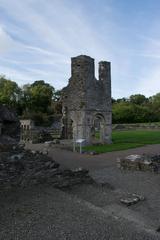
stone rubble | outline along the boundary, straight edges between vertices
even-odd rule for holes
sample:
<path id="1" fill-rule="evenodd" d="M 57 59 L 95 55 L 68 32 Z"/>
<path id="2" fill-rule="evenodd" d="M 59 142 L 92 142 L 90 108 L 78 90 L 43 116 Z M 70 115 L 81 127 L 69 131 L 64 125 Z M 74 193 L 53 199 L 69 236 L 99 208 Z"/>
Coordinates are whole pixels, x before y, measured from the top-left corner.
<path id="1" fill-rule="evenodd" d="M 145 154 L 141 155 L 130 155 L 124 158 L 118 158 L 117 161 L 117 167 L 123 170 L 129 170 L 146 171 L 150 171 L 156 173 L 160 173 L 160 155 L 148 155 Z"/>
<path id="2" fill-rule="evenodd" d="M 144 201 L 145 199 L 143 196 L 135 194 L 131 194 L 130 196 L 120 199 L 120 202 L 126 205 L 126 206 L 130 206 L 135 204 L 141 201 Z"/>
<path id="3" fill-rule="evenodd" d="M 50 183 L 54 186 L 58 188 L 70 187 L 70 186 L 81 183 L 89 183 L 93 182 L 92 178 L 88 175 L 88 171 L 83 169 L 77 169 L 73 171 L 69 170 L 62 170 L 57 162 L 56 162 L 51 158 L 45 154 L 41 153 L 37 151 L 25 150 L 21 147 L 17 146 L 12 148 L 12 150 L 6 151 L 0 153 L 0 188 L 10 188 L 16 186 L 24 187 L 36 184 L 43 183 Z"/>

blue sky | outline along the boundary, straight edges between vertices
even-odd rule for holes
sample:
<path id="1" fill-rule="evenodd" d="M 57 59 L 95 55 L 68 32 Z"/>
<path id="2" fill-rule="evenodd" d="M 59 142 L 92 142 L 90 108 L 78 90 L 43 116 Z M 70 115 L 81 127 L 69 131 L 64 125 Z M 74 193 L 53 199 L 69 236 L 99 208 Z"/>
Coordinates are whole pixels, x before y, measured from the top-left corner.
<path id="1" fill-rule="evenodd" d="M 57 89 L 59 89 L 67 85 L 70 74 L 70 58 L 82 54 L 89 55 L 95 59 L 96 69 L 96 77 L 97 75 L 97 65 L 99 61 L 104 60 L 111 61 L 112 67 L 112 95 L 114 98 L 127 97 L 133 94 L 140 93 L 149 96 L 153 95 L 160 91 L 160 0 L 154 0 L 78 0 L 0 0 L 0 74 L 4 74 L 11 79 L 17 82 L 20 86 L 42 79 L 51 84 Z"/>

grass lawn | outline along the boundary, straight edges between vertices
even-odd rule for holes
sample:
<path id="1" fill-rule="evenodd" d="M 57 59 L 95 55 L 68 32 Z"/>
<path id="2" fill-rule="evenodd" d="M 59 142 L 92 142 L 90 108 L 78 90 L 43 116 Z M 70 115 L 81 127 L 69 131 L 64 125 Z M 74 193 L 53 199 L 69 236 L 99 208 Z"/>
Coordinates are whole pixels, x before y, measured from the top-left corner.
<path id="1" fill-rule="evenodd" d="M 116 151 L 139 147 L 143 146 L 147 144 L 160 144 L 160 131 L 156 131 L 148 130 L 144 131 L 140 130 L 136 130 L 132 131 L 116 131 L 112 133 L 112 144 L 99 145 L 87 146 L 83 148 L 84 150 L 89 151 L 95 151 L 98 153 L 102 153 Z"/>

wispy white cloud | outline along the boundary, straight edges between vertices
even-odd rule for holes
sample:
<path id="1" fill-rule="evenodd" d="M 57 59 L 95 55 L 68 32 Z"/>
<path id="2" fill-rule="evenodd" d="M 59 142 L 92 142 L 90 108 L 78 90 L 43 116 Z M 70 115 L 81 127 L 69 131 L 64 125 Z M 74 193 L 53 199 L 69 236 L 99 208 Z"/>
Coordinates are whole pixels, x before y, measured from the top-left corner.
<path id="1" fill-rule="evenodd" d="M 4 29 L 1 25 L 0 28 L 0 54 L 8 52 L 14 45 L 14 42 Z"/>
<path id="2" fill-rule="evenodd" d="M 70 71 L 70 57 L 82 54 L 87 54 L 100 59 L 110 52 L 100 44 L 98 35 L 93 27 L 87 21 L 86 17 L 79 8 L 72 10 L 65 1 L 45 1 L 45 5 L 43 1 L 24 1 L 12 0 L 12 2 L 8 0 L 1 0 L 0 5 L 18 24 L 11 27 L 11 23 L 6 22 L 6 27 L 9 33 L 14 39 L 16 47 L 12 48 L 13 53 L 12 56 L 6 57 L 5 61 L 9 63 L 23 64 L 24 68 L 26 63 L 26 72 L 29 66 L 27 66 L 30 62 L 30 72 L 38 72 L 47 77 L 55 79 L 56 77 L 56 72 L 61 73 L 61 80 L 57 79 L 61 84 L 57 84 L 62 87 L 64 83 L 64 78 L 67 85 L 67 77 L 69 77 Z M 46 65 L 51 66 L 47 74 L 43 70 L 39 71 L 35 66 L 36 65 Z M 39 9 L 39 2 L 41 6 Z"/>
<path id="3" fill-rule="evenodd" d="M 101 1 L 101 5 L 98 0 L 81 1 L 65 0 L 27 0 L 23 1 L 17 0 L 0 0 L 0 73 L 3 73 L 17 81 L 21 84 L 23 83 L 32 82 L 37 79 L 43 79 L 52 84 L 58 89 L 66 85 L 70 76 L 70 57 L 84 54 L 92 56 L 96 61 L 107 60 L 112 62 L 112 85 L 114 97 L 123 97 L 138 91 L 149 94 L 149 79 L 152 79 L 152 92 L 156 91 L 160 85 L 158 81 L 159 75 L 158 65 L 160 64 L 160 36 L 154 34 L 148 37 L 149 33 L 154 33 L 149 28 L 144 30 L 143 35 L 139 34 L 141 28 L 137 25 L 135 20 L 133 24 L 127 19 L 118 19 L 118 16 L 124 18 L 124 13 L 117 6 L 112 3 L 115 1 Z M 159 30 L 155 28 L 155 33 Z M 159 26 L 153 22 L 153 25 Z"/>

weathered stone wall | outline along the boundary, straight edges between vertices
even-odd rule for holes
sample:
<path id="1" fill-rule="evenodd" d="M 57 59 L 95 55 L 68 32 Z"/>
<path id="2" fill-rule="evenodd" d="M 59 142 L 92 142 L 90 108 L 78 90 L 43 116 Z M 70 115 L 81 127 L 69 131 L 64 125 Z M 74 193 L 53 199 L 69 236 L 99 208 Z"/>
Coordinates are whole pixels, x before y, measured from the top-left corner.
<path id="1" fill-rule="evenodd" d="M 0 152 L 5 149 L 7 149 L 20 140 L 20 123 L 18 117 L 14 111 L 8 107 L 3 105 L 0 105 Z"/>
<path id="2" fill-rule="evenodd" d="M 158 122 L 154 123 L 140 123 L 124 124 L 126 123 L 122 124 L 112 124 L 112 130 L 121 130 L 119 131 L 123 130 L 125 131 L 126 130 L 160 130 L 160 123 Z"/>
<path id="3" fill-rule="evenodd" d="M 51 141 L 54 139 L 58 139 L 61 137 L 62 129 L 62 125 L 60 117 L 53 122 L 53 123 L 51 127 L 45 127 L 35 126 L 34 122 L 33 121 L 29 119 L 19 121 L 21 122 L 21 142 L 26 142 L 39 143 L 47 141 Z"/>
<path id="4" fill-rule="evenodd" d="M 74 139 L 82 138 L 86 139 L 87 144 L 92 144 L 91 130 L 93 126 L 95 118 L 99 118 L 101 122 L 101 142 L 111 142 L 111 124 L 112 120 L 111 111 L 111 81 L 110 62 L 99 62 L 99 80 L 96 80 L 95 76 L 94 63 L 94 59 L 87 56 L 82 55 L 71 59 L 72 63 L 72 67 L 71 71 L 72 75 L 70 79 L 67 87 L 63 89 L 63 95 L 62 100 L 63 106 L 63 110 L 64 134 L 65 138 L 76 138 Z M 73 132 L 73 134 L 70 133 Z"/>
<path id="5" fill-rule="evenodd" d="M 122 169 L 123 170 L 128 170 L 145 171 L 149 171 L 157 173 L 160 173 L 160 155 L 148 155 L 144 154 L 142 155 L 130 155 L 126 157 L 122 158 L 118 158 L 117 160 L 117 164 L 118 168 Z"/>
<path id="6" fill-rule="evenodd" d="M 4 135 L 11 137 L 15 139 L 19 140 L 20 136 L 20 123 L 17 115 L 15 111 L 4 105 L 0 105 L 0 114 L 1 136 Z"/>
<path id="7" fill-rule="evenodd" d="M 33 129 L 35 126 L 34 121 L 33 121 L 30 119 L 21 119 L 20 121 L 21 129 L 25 129 L 23 130 L 28 129 Z"/>

